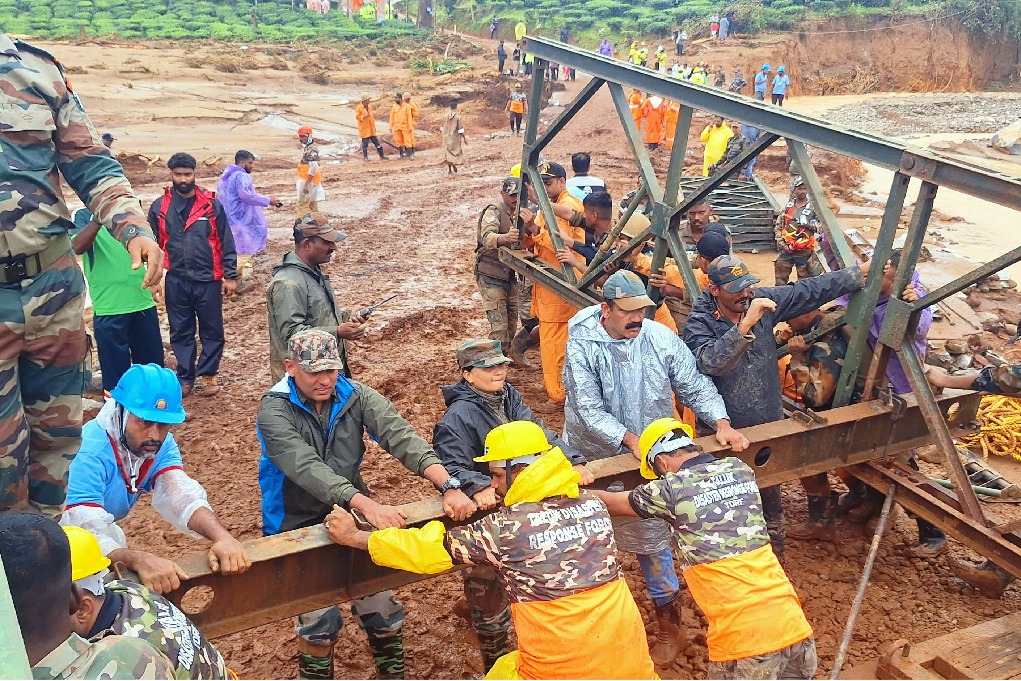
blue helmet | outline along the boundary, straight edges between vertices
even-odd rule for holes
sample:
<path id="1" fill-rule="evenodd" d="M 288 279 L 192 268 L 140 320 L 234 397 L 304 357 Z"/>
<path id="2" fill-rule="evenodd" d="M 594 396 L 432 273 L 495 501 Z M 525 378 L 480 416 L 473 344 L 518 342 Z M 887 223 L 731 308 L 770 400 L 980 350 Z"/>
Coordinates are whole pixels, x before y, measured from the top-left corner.
<path id="1" fill-rule="evenodd" d="M 123 375 L 110 394 L 112 398 L 139 419 L 164 424 L 181 424 L 185 419 L 185 412 L 183 408 L 181 386 L 174 372 L 155 364 L 132 365 Z"/>
<path id="2" fill-rule="evenodd" d="M 785 71 L 785 66 L 781 65 L 778 69 L 778 73 L 784 73 Z"/>
<path id="3" fill-rule="evenodd" d="M 762 65 L 762 70 L 767 72 L 771 70 L 770 64 L 767 63 Z"/>

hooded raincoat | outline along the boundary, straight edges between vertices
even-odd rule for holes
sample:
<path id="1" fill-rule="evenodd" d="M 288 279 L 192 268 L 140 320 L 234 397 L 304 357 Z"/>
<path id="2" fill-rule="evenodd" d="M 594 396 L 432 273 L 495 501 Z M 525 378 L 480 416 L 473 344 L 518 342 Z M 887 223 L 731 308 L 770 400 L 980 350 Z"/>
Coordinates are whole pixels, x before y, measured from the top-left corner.
<path id="1" fill-rule="evenodd" d="M 621 442 L 627 431 L 640 435 L 647 426 L 657 419 L 674 415 L 674 394 L 708 424 L 728 418 L 727 409 L 711 380 L 697 371 L 695 358 L 677 335 L 665 326 L 651 320 L 645 320 L 637 338 L 616 340 L 610 337 L 601 324 L 600 306 L 594 305 L 580 311 L 570 321 L 564 377 L 566 395 L 564 440 L 591 461 L 623 453 Z M 618 527 L 617 535 L 623 549 L 647 556 L 669 547 L 669 530 L 661 520 L 647 520 Z"/>
<path id="2" fill-rule="evenodd" d="M 227 215 L 238 255 L 253 255 L 266 249 L 268 230 L 267 222 L 262 209 L 270 205 L 270 198 L 259 194 L 255 190 L 249 173 L 236 164 L 229 164 L 217 184 L 217 196 Z"/>

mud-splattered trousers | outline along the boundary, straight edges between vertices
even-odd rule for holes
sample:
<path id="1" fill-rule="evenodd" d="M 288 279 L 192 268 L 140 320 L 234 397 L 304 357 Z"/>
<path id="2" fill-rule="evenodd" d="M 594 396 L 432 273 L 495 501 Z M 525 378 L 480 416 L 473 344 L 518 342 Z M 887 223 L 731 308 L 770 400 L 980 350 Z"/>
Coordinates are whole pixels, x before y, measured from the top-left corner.
<path id="1" fill-rule="evenodd" d="M 137 236 L 154 238 L 122 170 L 103 143 L 52 55 L 0 33 L 0 509 L 34 511 L 58 518 L 64 507 L 68 468 L 80 444 L 86 339 L 83 317 L 84 278 L 71 253 L 67 231 L 74 226 L 63 197 L 61 178 L 83 201 L 88 209 L 124 245 Z"/>

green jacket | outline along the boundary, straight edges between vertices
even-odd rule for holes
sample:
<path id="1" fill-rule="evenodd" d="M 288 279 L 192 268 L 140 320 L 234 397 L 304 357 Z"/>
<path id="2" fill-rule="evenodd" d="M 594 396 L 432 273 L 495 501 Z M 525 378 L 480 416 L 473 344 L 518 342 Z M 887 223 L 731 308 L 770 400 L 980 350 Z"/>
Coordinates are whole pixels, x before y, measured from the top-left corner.
<path id="1" fill-rule="evenodd" d="M 365 450 L 363 435 L 366 431 L 387 452 L 420 477 L 427 467 L 441 463 L 433 450 L 397 412 L 388 399 L 368 386 L 351 381 L 339 375 L 326 430 L 307 401 L 301 399 L 292 378 L 282 379 L 262 397 L 256 424 L 262 450 L 259 469 L 259 480 L 262 493 L 263 534 L 270 535 L 322 522 L 335 503 L 346 508 L 355 493 L 370 494 L 359 472 Z"/>
<path id="2" fill-rule="evenodd" d="M 270 364 L 272 381 L 275 383 L 285 376 L 284 361 L 287 355 L 287 343 L 292 335 L 306 329 L 319 329 L 337 337 L 337 326 L 349 317 L 348 311 L 338 309 L 329 277 L 317 268 L 313 269 L 306 264 L 293 252 L 288 252 L 274 269 L 272 278 L 267 288 L 268 325 L 270 338 Z M 337 338 L 345 375 L 350 377 L 345 340 Z"/>

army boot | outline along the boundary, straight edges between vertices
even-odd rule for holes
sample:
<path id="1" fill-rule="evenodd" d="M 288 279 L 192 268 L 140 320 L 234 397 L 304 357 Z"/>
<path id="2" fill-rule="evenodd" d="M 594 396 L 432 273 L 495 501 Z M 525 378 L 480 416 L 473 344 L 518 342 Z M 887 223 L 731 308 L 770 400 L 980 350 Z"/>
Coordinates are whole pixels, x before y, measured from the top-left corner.
<path id="1" fill-rule="evenodd" d="M 936 557 L 942 553 L 946 544 L 946 536 L 943 531 L 930 523 L 918 517 L 917 519 L 919 542 L 917 546 L 912 547 L 907 551 L 912 557 L 924 559 Z"/>
<path id="2" fill-rule="evenodd" d="M 687 638 L 683 633 L 678 610 L 674 600 L 666 604 L 655 607 L 655 615 L 658 630 L 654 642 L 650 647 L 650 656 L 657 667 L 669 667 L 675 662 L 678 656 L 688 648 Z"/>
<path id="3" fill-rule="evenodd" d="M 530 340 L 530 331 L 523 327 L 518 329 L 511 341 L 508 354 L 515 364 L 524 368 L 530 368 L 531 364 L 524 355 L 525 351 L 529 346 Z"/>
<path id="4" fill-rule="evenodd" d="M 826 496 L 808 496 L 808 517 L 803 524 L 790 528 L 787 532 L 787 536 L 796 540 L 806 540 L 817 539 L 827 541 L 835 541 L 835 515 L 839 493 L 834 492 Z"/>
<path id="5" fill-rule="evenodd" d="M 192 392 L 196 395 L 204 397 L 211 397 L 217 395 L 221 389 L 217 381 L 216 376 L 210 375 L 198 377 L 198 383 L 193 387 Z"/>
<path id="6" fill-rule="evenodd" d="M 513 651 L 509 646 L 509 633 L 507 629 L 495 630 L 481 630 L 476 627 L 475 631 L 479 646 L 485 672 L 488 673 L 499 658 Z"/>
<path id="7" fill-rule="evenodd" d="M 405 679 L 403 635 L 401 630 L 392 635 L 384 637 L 369 636 L 368 641 L 377 672 L 377 679 Z"/>
<path id="8" fill-rule="evenodd" d="M 978 589 L 985 597 L 999 599 L 1007 587 L 1014 581 L 1014 577 L 995 564 L 988 560 L 980 564 L 952 559 L 949 565 L 954 575 L 968 584 Z"/>
<path id="9" fill-rule="evenodd" d="M 298 645 L 298 679 L 334 679 L 334 644 L 314 644 L 299 638 Z"/>

